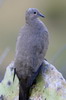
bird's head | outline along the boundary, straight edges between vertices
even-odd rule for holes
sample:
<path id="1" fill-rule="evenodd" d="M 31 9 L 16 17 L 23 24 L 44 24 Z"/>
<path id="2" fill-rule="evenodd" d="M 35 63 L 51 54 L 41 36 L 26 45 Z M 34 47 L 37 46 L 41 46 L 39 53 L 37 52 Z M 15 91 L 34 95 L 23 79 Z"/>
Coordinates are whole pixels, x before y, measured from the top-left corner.
<path id="1" fill-rule="evenodd" d="M 33 20 L 39 17 L 41 17 L 45 18 L 45 16 L 39 12 L 36 8 L 29 8 L 26 12 L 26 20 Z"/>

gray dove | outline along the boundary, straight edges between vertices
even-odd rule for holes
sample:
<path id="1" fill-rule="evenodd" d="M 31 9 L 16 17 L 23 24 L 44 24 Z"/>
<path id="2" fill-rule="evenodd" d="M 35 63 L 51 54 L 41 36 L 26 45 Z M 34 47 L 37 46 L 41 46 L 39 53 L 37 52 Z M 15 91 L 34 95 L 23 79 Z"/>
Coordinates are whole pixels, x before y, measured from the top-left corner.
<path id="1" fill-rule="evenodd" d="M 46 27 L 43 23 L 39 18 L 40 17 L 44 18 L 45 16 L 39 12 L 36 8 L 30 8 L 26 11 L 25 18 L 25 24 L 20 31 L 17 41 L 16 48 L 15 61 L 14 59 L 15 72 L 19 80 L 19 100 L 28 100 L 29 98 L 29 92 L 31 87 L 33 83 L 40 71 L 42 64 L 48 48 L 49 40 L 48 31 Z"/>

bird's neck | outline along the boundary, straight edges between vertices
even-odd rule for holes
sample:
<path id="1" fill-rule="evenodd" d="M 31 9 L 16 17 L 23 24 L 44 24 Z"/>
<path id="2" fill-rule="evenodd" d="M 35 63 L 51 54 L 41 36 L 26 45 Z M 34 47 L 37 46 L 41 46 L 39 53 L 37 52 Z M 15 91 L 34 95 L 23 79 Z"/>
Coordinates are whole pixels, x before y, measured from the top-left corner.
<path id="1" fill-rule="evenodd" d="M 30 20 L 26 20 L 26 23 L 32 27 L 37 28 L 41 28 L 43 25 L 42 21 L 38 18 L 32 20 L 28 19 Z"/>

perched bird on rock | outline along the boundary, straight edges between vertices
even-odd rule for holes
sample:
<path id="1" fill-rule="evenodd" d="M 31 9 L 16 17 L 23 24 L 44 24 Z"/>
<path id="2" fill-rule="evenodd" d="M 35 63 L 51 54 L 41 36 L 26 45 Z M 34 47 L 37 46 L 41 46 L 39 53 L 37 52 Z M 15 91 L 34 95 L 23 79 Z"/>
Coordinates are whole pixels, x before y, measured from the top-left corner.
<path id="1" fill-rule="evenodd" d="M 45 16 L 40 13 L 36 8 L 30 8 L 26 11 L 25 18 L 25 24 L 22 28 L 18 37 L 16 47 L 16 52 L 14 64 L 16 70 L 16 74 L 19 80 L 19 100 L 28 100 L 29 98 L 29 93 L 30 87 L 31 87 L 39 72 L 43 61 L 47 51 L 49 42 L 48 35 L 48 31 L 46 27 L 43 23 L 38 17 L 40 17 L 44 18 Z"/>

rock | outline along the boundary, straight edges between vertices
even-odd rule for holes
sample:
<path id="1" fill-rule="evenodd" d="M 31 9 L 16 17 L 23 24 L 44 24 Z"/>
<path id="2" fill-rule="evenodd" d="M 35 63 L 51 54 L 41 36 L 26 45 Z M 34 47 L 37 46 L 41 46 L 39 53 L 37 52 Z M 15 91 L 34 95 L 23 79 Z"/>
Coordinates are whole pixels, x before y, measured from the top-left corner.
<path id="1" fill-rule="evenodd" d="M 44 66 L 43 64 L 42 70 L 40 74 L 37 79 L 37 84 L 33 87 L 35 88 L 31 89 L 30 93 L 31 93 L 30 99 L 33 100 L 66 100 L 66 81 L 63 77 L 61 73 L 51 64 L 46 61 L 44 61 Z M 7 68 L 5 73 L 4 78 L 0 84 L 0 100 L 18 100 L 19 88 L 18 84 L 19 84 L 17 77 L 15 77 L 15 81 L 13 83 L 13 73 L 14 75 L 13 71 L 14 73 L 13 68 L 13 61 Z"/>
<path id="2" fill-rule="evenodd" d="M 1 100 L 15 100 L 16 96 L 18 96 L 19 90 L 18 84 L 18 80 L 16 76 L 15 79 L 14 83 L 13 81 L 13 76 L 14 72 L 13 67 L 13 61 L 6 69 L 6 71 L 4 77 L 4 78 L 0 84 L 0 97 L 4 99 L 0 99 Z"/>

